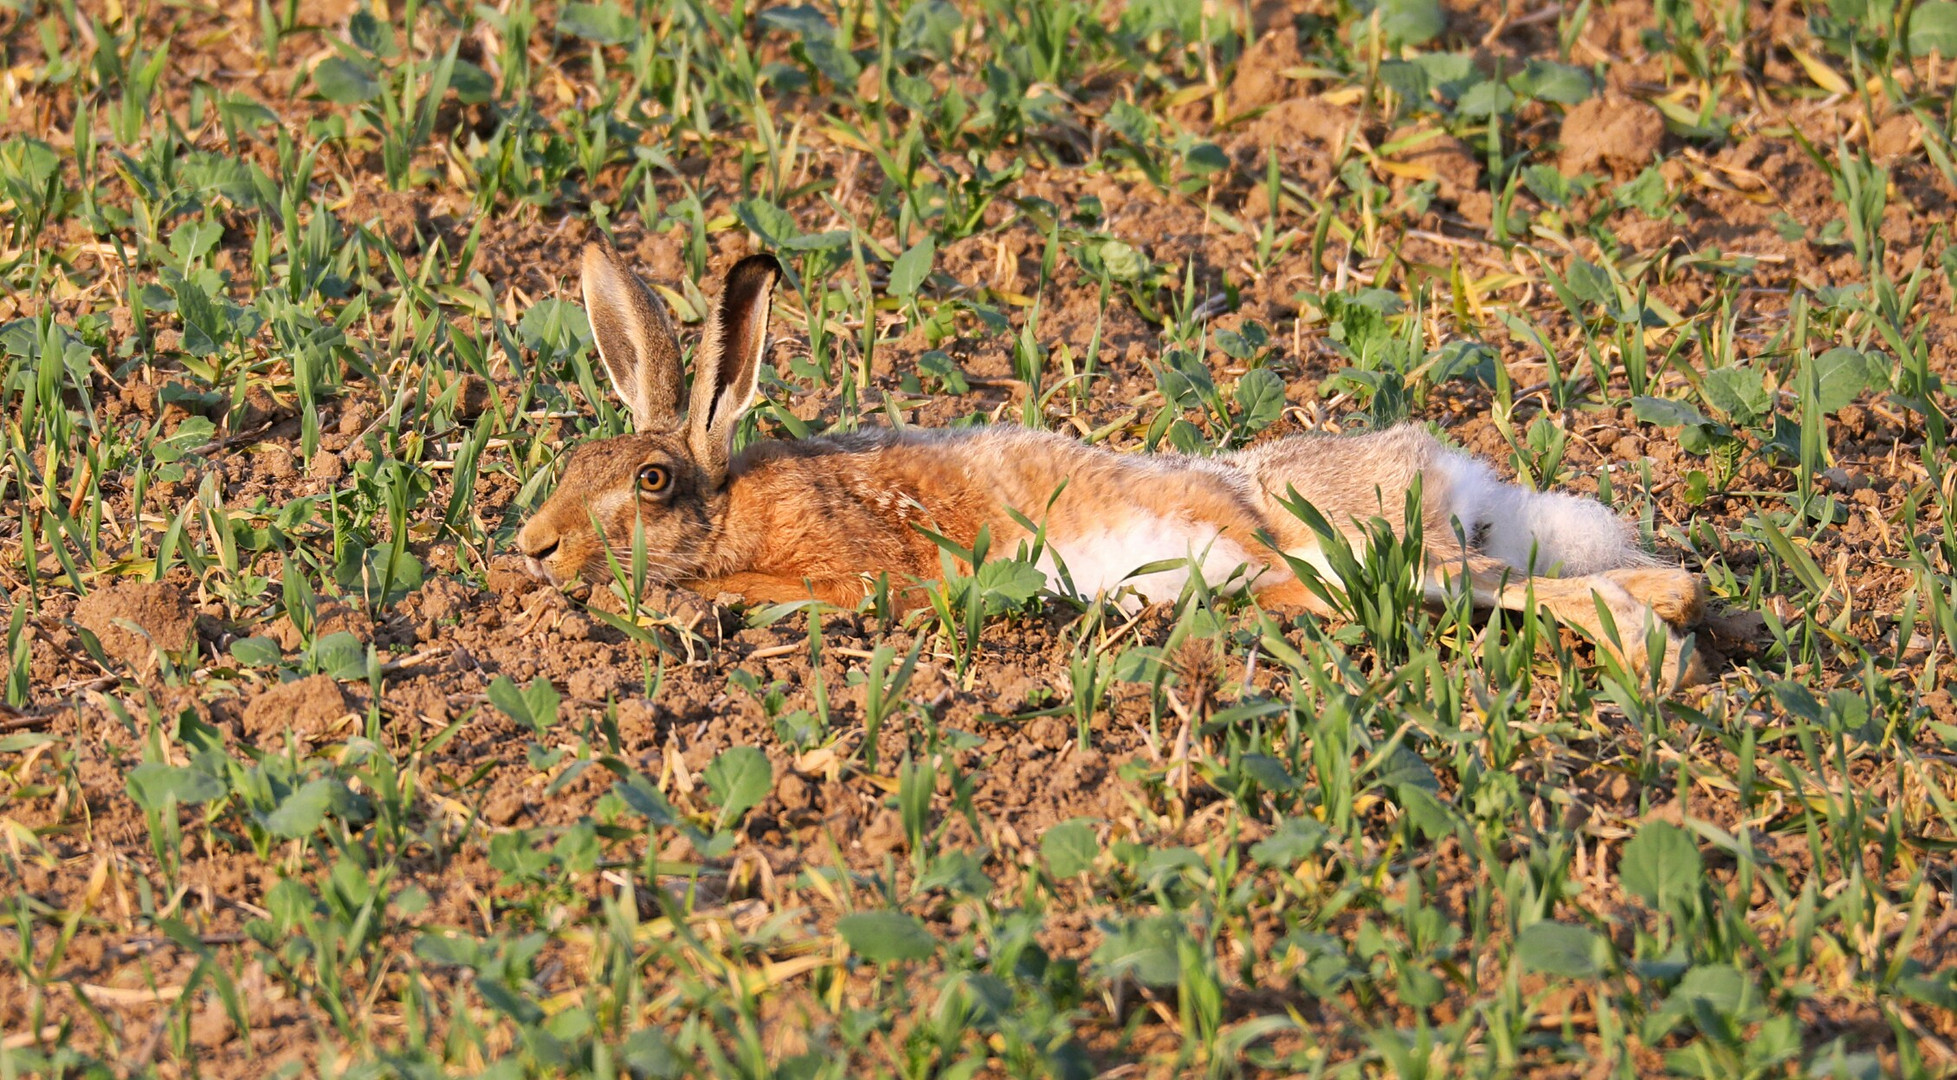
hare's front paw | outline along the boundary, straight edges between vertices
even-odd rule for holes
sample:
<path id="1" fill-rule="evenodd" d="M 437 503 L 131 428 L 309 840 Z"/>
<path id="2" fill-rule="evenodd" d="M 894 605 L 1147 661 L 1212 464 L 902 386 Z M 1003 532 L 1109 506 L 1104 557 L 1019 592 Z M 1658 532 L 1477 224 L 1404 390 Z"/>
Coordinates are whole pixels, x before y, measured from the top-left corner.
<path id="1" fill-rule="evenodd" d="M 685 588 L 652 586 L 648 588 L 642 600 L 644 607 L 664 613 L 688 630 L 709 633 L 719 626 L 720 608 L 711 600 Z"/>

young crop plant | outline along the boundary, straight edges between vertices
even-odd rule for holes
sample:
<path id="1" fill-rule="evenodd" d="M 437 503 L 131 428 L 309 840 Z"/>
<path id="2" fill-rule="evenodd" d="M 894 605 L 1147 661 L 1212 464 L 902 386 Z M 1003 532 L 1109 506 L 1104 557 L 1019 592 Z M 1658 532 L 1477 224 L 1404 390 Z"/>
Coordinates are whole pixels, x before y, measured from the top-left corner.
<path id="1" fill-rule="evenodd" d="M 1949 848 L 1957 842 L 1957 547 L 1950 443 L 1957 3 L 1831 0 L 1776 13 L 1735 3 L 1444 5 L 1431 0 L 1351 0 L 1286 8 L 1179 0 L 876 0 L 750 5 L 723 0 L 15 4 L 0 9 L 0 1074 L 579 1076 L 1950 1076 L 1957 1067 Z M 1624 577 L 1680 575 L 1677 627 L 1586 584 L 1580 548 L 1525 582 L 1438 576 L 1429 559 L 1496 541 L 1557 493 L 1593 505 Z M 1261 522 L 1198 531 L 1156 496 L 1256 497 L 1229 473 L 1302 437 L 1414 438 L 1449 464 L 1402 486 L 1376 458 L 1329 468 L 1351 500 L 1276 482 Z M 778 512 L 737 544 L 678 546 L 661 524 L 718 521 L 718 478 L 781 461 L 821 463 L 747 504 Z M 987 512 L 924 497 L 932 474 L 1006 481 L 1061 444 L 1093 455 Z M 726 568 L 769 545 L 800 554 L 848 498 L 904 519 L 881 546 Z M 996 448 L 955 467 L 922 460 L 866 483 L 847 464 L 888 438 Z M 1144 480 L 1135 502 L 1074 512 L 1105 466 Z M 604 537 L 577 568 L 530 528 L 555 503 L 560 531 Z M 588 239 L 645 287 L 585 288 Z M 1149 540 L 1146 557 L 1100 560 L 1095 530 Z M 620 456 L 619 485 L 576 490 L 596 451 Z M 622 341 L 659 364 L 617 365 Z"/>

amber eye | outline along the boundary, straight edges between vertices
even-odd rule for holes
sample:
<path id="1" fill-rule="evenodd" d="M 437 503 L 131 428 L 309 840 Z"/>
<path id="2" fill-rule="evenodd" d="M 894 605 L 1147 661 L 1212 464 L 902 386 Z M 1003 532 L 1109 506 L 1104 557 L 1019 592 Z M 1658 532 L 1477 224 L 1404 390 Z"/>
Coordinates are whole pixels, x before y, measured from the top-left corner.
<path id="1" fill-rule="evenodd" d="M 661 494 L 669 487 L 671 480 L 670 470 L 660 465 L 647 465 L 642 467 L 638 474 L 638 489 L 645 494 Z"/>

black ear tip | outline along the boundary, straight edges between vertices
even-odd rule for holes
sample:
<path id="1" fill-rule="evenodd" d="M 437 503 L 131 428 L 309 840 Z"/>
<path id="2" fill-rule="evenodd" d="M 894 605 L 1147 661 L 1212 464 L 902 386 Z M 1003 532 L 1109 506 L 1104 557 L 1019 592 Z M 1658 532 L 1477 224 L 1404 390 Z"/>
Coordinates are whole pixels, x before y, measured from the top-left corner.
<path id="1" fill-rule="evenodd" d="M 762 279 L 769 284 L 783 275 L 783 267 L 773 254 L 761 253 L 744 257 L 728 273 L 728 280 L 749 280 Z"/>

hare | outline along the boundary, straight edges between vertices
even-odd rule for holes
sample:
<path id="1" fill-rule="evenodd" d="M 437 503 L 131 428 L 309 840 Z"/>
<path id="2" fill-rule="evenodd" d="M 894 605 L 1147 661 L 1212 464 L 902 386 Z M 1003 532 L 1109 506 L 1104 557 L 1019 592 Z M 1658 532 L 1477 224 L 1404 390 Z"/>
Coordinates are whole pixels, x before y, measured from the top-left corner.
<path id="1" fill-rule="evenodd" d="M 1281 503 L 1294 491 L 1359 543 L 1361 522 L 1379 516 L 1403 530 L 1407 492 L 1419 482 L 1429 601 L 1465 584 L 1479 606 L 1524 610 L 1536 604 L 1610 648 L 1599 610 L 1607 611 L 1635 665 L 1644 667 L 1646 628 L 1659 623 L 1668 641 L 1661 677 L 1677 686 L 1704 680 L 1705 671 L 1683 634 L 1700 620 L 1706 595 L 1700 578 L 1641 553 L 1627 525 L 1598 501 L 1504 484 L 1488 464 L 1447 447 L 1419 427 L 1403 426 L 1361 435 L 1300 435 L 1213 457 L 1118 453 L 1050 433 L 1005 426 L 949 430 L 875 429 L 792 442 L 762 441 L 733 453 L 736 424 L 754 400 L 779 264 L 767 254 L 744 258 L 727 273 L 685 392 L 680 347 L 662 306 L 608 246 L 592 242 L 582 252 L 582 290 L 601 361 L 634 421 L 635 433 L 590 443 L 571 452 L 557 488 L 516 536 L 531 574 L 557 583 L 606 562 L 606 549 L 628 566 L 637 529 L 651 578 L 710 596 L 731 592 L 756 603 L 812 598 L 850 607 L 866 598 L 880 574 L 901 591 L 941 576 L 940 550 L 926 530 L 969 547 L 984 528 L 999 551 L 1031 538 L 1014 513 L 1045 525 L 1042 570 L 1089 596 L 1128 588 L 1149 602 L 1174 599 L 1191 573 L 1251 594 L 1262 606 L 1327 613 L 1278 552 L 1332 574 L 1317 534 Z"/>

